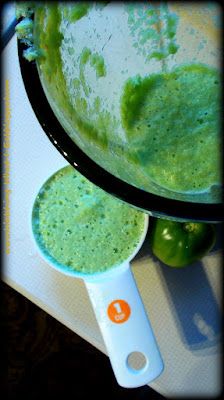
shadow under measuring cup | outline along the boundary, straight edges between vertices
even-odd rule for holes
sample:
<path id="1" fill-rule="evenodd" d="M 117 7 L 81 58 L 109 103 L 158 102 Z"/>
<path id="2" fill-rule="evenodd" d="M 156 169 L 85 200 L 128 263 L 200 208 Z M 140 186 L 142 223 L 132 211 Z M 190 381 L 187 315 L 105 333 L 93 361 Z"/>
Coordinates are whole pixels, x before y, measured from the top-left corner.
<path id="1" fill-rule="evenodd" d="M 35 203 L 34 201 L 31 226 L 32 234 L 38 250 L 41 256 L 50 266 L 64 274 L 76 278 L 83 279 L 100 329 L 115 376 L 119 385 L 128 388 L 133 388 L 145 385 L 159 376 L 163 370 L 163 363 L 158 346 L 137 287 L 130 267 L 130 263 L 141 247 L 144 241 L 147 232 L 149 216 L 145 214 L 144 223 L 144 228 L 142 231 L 137 244 L 131 255 L 118 266 L 113 266 L 104 272 L 84 273 L 73 270 L 63 269 L 63 265 L 59 265 L 43 248 L 34 229 L 33 218 Z"/>

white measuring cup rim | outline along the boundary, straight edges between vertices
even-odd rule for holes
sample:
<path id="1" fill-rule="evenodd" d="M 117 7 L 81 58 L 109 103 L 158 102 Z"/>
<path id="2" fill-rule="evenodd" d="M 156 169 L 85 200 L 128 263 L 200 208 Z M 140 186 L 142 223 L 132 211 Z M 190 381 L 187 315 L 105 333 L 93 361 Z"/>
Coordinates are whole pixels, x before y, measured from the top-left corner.
<path id="1" fill-rule="evenodd" d="M 64 274 L 65 275 L 89 281 L 92 281 L 100 279 L 105 279 L 109 278 L 118 272 L 129 267 L 131 261 L 137 254 L 142 246 L 146 236 L 148 228 L 149 218 L 148 214 L 141 212 L 145 215 L 144 221 L 144 225 L 143 229 L 139 238 L 138 244 L 128 258 L 127 258 L 120 263 L 113 265 L 105 271 L 97 271 L 93 273 L 85 273 L 80 271 L 74 270 L 67 266 L 60 263 L 50 254 L 46 248 L 40 244 L 35 233 L 35 230 L 33 226 L 33 216 L 36 204 L 37 197 L 41 190 L 54 176 L 56 174 L 61 171 L 65 168 L 69 166 L 69 164 L 61 168 L 60 168 L 48 177 L 41 186 L 38 192 L 35 196 L 32 205 L 31 209 L 30 228 L 31 236 L 33 240 L 35 248 L 42 259 L 48 264 L 56 270 Z"/>

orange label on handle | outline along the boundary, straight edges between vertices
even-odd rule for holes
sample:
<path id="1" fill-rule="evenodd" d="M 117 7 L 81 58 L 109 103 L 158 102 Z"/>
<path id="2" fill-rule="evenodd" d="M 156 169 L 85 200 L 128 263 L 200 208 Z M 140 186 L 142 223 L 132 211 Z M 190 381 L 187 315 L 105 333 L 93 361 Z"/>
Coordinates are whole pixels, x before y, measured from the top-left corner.
<path id="1" fill-rule="evenodd" d="M 115 300 L 109 304 L 107 311 L 109 317 L 112 322 L 117 323 L 122 323 L 128 320 L 129 317 L 131 313 L 131 310 L 129 305 L 126 301 L 119 299 L 117 300 Z"/>

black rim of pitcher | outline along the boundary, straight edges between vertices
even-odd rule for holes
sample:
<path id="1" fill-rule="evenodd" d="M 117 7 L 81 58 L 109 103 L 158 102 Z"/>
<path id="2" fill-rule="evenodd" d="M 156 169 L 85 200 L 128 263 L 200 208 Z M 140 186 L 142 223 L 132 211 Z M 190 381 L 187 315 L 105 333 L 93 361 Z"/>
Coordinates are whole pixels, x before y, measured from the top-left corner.
<path id="1" fill-rule="evenodd" d="M 28 62 L 23 56 L 23 51 L 27 48 L 21 41 L 17 40 L 19 61 L 22 77 L 26 92 L 34 112 L 45 133 L 53 144 L 67 161 L 84 176 L 93 183 L 100 187 L 104 190 L 122 200 L 156 217 L 184 220 L 211 222 L 217 222 L 222 220 L 223 212 L 223 203 L 218 203 L 215 204 L 186 202 L 167 198 L 152 194 L 142 190 L 127 183 L 116 177 L 101 167 L 86 155 L 72 140 L 68 135 L 55 116 L 42 87 L 35 62 Z"/>

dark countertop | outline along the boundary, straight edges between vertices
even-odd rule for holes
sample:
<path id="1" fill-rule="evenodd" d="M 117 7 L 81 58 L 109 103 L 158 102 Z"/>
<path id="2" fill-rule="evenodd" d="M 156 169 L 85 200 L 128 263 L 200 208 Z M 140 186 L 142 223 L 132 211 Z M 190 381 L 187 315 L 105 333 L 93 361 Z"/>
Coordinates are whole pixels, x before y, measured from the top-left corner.
<path id="1" fill-rule="evenodd" d="M 1 398 L 8 399 L 38 400 L 45 396 L 52 398 L 71 396 L 77 400 L 86 399 L 90 396 L 106 396 L 111 399 L 161 400 L 165 398 L 147 386 L 134 389 L 121 388 L 116 381 L 108 357 L 59 322 L 6 284 L 2 283 L 2 309 L 2 326 L 3 340 L 1 346 L 1 360 L 6 360 L 1 364 L 3 381 L 1 386 L 6 395 Z"/>

